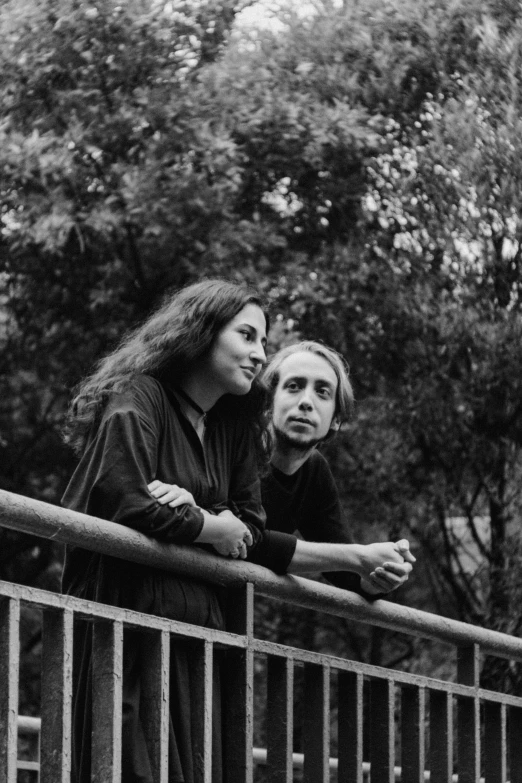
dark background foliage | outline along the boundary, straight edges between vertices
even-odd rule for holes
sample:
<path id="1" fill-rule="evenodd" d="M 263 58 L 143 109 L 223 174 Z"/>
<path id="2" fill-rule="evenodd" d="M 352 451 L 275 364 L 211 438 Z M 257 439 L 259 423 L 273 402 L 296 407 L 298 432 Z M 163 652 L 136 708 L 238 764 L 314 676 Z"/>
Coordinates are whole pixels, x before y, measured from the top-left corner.
<path id="1" fill-rule="evenodd" d="M 267 294 L 274 313 L 273 348 L 301 335 L 331 343 L 349 359 L 358 402 L 355 419 L 328 449 L 356 537 L 363 541 L 408 535 L 421 565 L 396 599 L 512 633 L 519 633 L 521 620 L 519 543 L 522 423 L 520 208 L 522 175 L 520 10 L 516 4 L 462 0 L 458 2 L 316 3 L 308 15 L 282 6 L 277 24 L 253 31 L 236 23 L 242 4 L 193 0 L 173 5 L 136 0 L 120 5 L 112 0 L 34 0 L 21 4 L 5 0 L 0 11 L 0 433 L 0 486 L 57 504 L 75 462 L 59 435 L 72 388 L 129 326 L 138 322 L 167 291 L 208 275 L 252 282 Z M 4 531 L 1 535 L 0 577 L 57 589 L 61 551 L 50 543 Z M 326 620 L 314 634 L 313 644 L 367 660 L 414 667 L 413 650 L 392 637 L 376 638 Z M 282 640 L 289 628 L 304 640 L 311 623 L 262 606 L 258 617 L 266 635 Z M 516 674 L 485 668 L 484 681 L 516 680 Z M 427 656 L 435 672 L 441 661 L 433 653 Z"/>

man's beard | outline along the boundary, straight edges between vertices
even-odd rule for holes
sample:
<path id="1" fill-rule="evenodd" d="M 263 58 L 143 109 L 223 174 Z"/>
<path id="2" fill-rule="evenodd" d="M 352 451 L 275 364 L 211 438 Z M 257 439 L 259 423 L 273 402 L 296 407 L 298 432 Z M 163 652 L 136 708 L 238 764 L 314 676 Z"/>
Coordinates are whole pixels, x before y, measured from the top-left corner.
<path id="1" fill-rule="evenodd" d="M 281 452 L 285 454 L 291 451 L 306 452 L 310 450 L 324 439 L 311 437 L 307 439 L 300 438 L 296 436 L 289 435 L 277 427 L 273 426 L 274 437 L 277 445 Z"/>

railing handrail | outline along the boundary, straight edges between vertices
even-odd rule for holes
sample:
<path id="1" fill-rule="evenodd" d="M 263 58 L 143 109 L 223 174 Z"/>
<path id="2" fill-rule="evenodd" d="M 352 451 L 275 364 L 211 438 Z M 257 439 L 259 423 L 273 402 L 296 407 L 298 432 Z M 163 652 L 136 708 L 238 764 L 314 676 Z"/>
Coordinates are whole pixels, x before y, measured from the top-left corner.
<path id="1" fill-rule="evenodd" d="M 483 653 L 522 661 L 522 639 L 413 608 L 382 600 L 371 603 L 354 593 L 301 577 L 293 576 L 278 576 L 266 568 L 242 561 L 231 561 L 195 547 L 161 543 L 125 526 L 83 514 L 5 491 L 0 489 L 0 526 L 92 550 L 104 554 L 206 580 L 220 585 L 236 587 L 252 582 L 259 594 L 337 616 L 416 636 L 441 641 L 459 646 L 480 645 Z"/>

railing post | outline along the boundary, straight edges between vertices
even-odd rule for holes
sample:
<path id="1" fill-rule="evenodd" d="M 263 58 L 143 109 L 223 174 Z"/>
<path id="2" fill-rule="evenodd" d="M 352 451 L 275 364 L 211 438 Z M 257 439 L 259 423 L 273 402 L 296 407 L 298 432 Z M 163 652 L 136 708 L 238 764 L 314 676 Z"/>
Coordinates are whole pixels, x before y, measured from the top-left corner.
<path id="1" fill-rule="evenodd" d="M 506 705 L 488 702 L 486 702 L 484 712 L 484 734 L 487 745 L 487 751 L 484 758 L 485 770 L 485 777 L 488 783 L 506 783 L 507 777 L 507 747 L 506 724 Z"/>
<path id="2" fill-rule="evenodd" d="M 425 688 L 415 686 L 403 686 L 402 691 L 401 718 L 401 734 L 402 738 L 401 757 L 402 770 L 401 783 L 424 783 L 425 757 Z"/>
<path id="3" fill-rule="evenodd" d="M 370 758 L 372 783 L 394 783 L 394 749 L 395 737 L 394 704 L 395 690 L 393 681 L 372 679 L 371 684 L 370 709 Z"/>
<path id="4" fill-rule="evenodd" d="M 474 644 L 468 647 L 458 647 L 457 652 L 457 678 L 459 683 L 473 687 L 477 692 L 475 696 L 469 697 L 458 697 L 457 732 L 458 764 L 459 783 L 479 783 L 480 779 L 480 704 L 478 696 L 480 669 L 480 645 Z"/>
<path id="5" fill-rule="evenodd" d="M 269 656 L 267 667 L 267 702 L 266 723 L 267 745 L 267 779 L 274 783 L 293 783 L 293 774 L 292 756 L 293 750 L 293 701 L 294 667 L 292 659 Z"/>
<path id="6" fill-rule="evenodd" d="M 451 783 L 453 771 L 453 698 L 451 694 L 443 691 L 430 691 L 430 751 L 429 755 L 430 783 Z"/>
<path id="7" fill-rule="evenodd" d="M 249 644 L 245 650 L 229 650 L 225 657 L 226 664 L 224 682 L 225 696 L 224 703 L 225 763 L 227 771 L 227 783 L 251 783 L 253 776 L 252 748 L 253 744 L 253 691 L 254 677 L 253 652 Z M 246 636 L 248 642 L 252 642 L 254 623 L 254 587 L 250 582 L 242 587 L 231 590 L 228 597 L 227 630 Z"/>
<path id="8" fill-rule="evenodd" d="M 0 681 L 2 685 L 0 689 L 0 783 L 16 783 L 17 775 L 17 727 L 18 705 L 19 648 L 20 603 L 18 599 L 6 598 L 1 597 L 0 602 Z"/>
<path id="9" fill-rule="evenodd" d="M 254 633 L 254 585 L 251 583 L 246 583 L 243 587 L 228 589 L 226 616 L 226 630 L 232 633 L 246 636 L 252 640 Z"/>
<path id="10" fill-rule="evenodd" d="M 73 613 L 68 610 L 59 611 L 53 610 L 45 610 L 43 617 L 41 708 L 40 769 L 40 783 L 69 783 L 71 771 L 71 735 L 73 640 Z"/>
<path id="11" fill-rule="evenodd" d="M 123 625 L 121 621 L 98 621 L 94 623 L 93 638 L 93 721 L 92 744 L 92 768 L 91 777 L 92 783 L 120 783 L 121 773 L 122 705 L 122 668 L 123 646 Z"/>
<path id="12" fill-rule="evenodd" d="M 196 685 L 196 693 L 193 706 L 196 717 L 196 725 L 194 726 L 193 747 L 195 783 L 212 783 L 212 727 L 213 705 L 213 645 L 210 641 L 196 642 L 194 666 L 194 681 Z"/>
<path id="13" fill-rule="evenodd" d="M 511 707 L 509 713 L 509 739 L 510 761 L 510 783 L 522 783 L 522 708 L 516 707 Z"/>
<path id="14" fill-rule="evenodd" d="M 170 652 L 170 638 L 168 632 L 162 631 L 142 636 L 147 639 L 148 659 L 147 666 L 143 667 L 142 678 L 142 688 L 140 706 L 140 717 L 151 762 L 153 778 L 158 783 L 167 783 L 168 779 L 169 706 Z"/>
<path id="15" fill-rule="evenodd" d="M 364 682 L 362 674 L 339 671 L 338 678 L 338 772 L 339 783 L 363 783 L 363 688 Z"/>
<path id="16" fill-rule="evenodd" d="M 304 783 L 328 783 L 329 779 L 330 712 L 329 697 L 330 669 L 328 665 L 306 664 L 305 668 L 304 713 L 303 739 L 304 751 L 304 768 L 303 779 Z"/>

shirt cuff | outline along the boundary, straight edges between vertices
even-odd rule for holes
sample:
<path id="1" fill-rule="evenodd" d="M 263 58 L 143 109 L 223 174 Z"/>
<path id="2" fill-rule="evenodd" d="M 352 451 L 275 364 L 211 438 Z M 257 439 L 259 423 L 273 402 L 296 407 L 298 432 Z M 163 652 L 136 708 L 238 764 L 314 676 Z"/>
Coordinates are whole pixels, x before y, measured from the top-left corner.
<path id="1" fill-rule="evenodd" d="M 265 530 L 257 545 L 249 552 L 248 560 L 259 565 L 266 567 L 278 574 L 285 574 L 293 558 L 297 543 L 297 538 L 293 535 L 277 531 Z"/>

